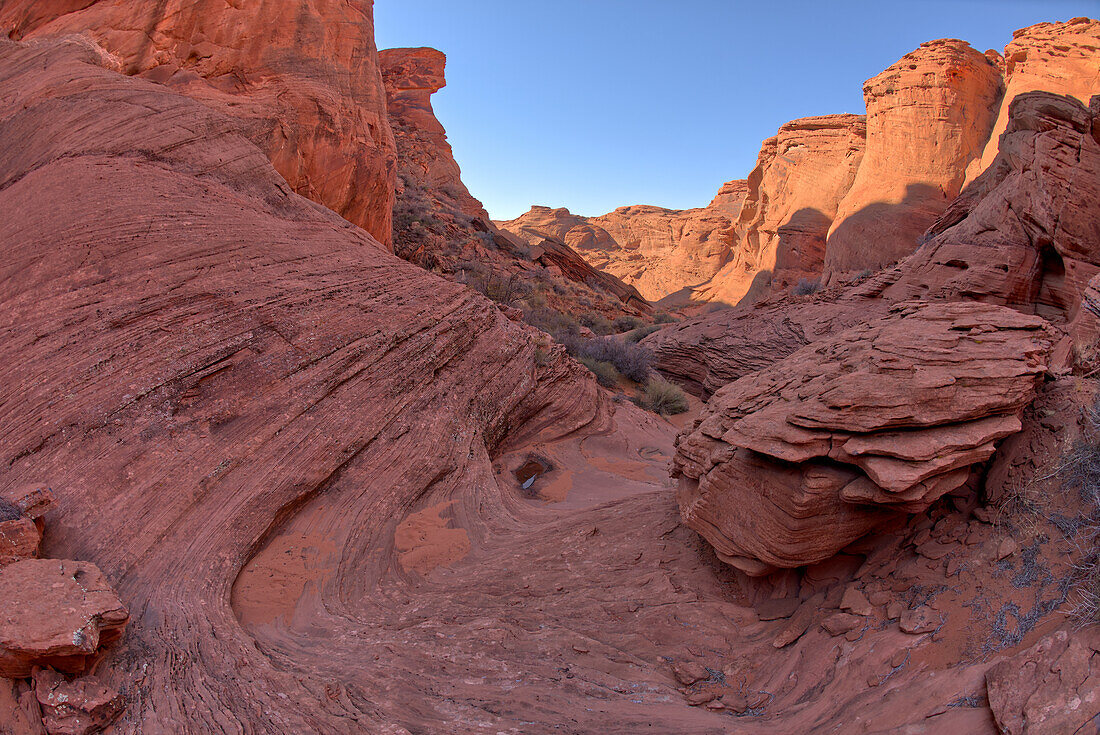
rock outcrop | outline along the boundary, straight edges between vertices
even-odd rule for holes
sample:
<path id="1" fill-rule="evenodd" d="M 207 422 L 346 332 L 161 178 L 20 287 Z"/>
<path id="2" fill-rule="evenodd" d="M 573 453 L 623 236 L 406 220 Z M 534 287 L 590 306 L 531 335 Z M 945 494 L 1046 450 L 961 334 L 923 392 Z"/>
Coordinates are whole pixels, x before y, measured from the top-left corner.
<path id="1" fill-rule="evenodd" d="M 1045 638 L 1031 648 L 990 668 L 986 676 L 989 700 L 1000 732 L 1006 735 L 1054 735 L 1084 732 L 1093 727 L 1100 716 L 1100 630 L 1095 625 L 1076 631 L 1060 631 Z"/>
<path id="2" fill-rule="evenodd" d="M 961 191 L 968 163 L 980 156 L 991 131 L 1003 88 L 1000 68 L 991 60 L 960 40 L 942 40 L 925 43 L 864 85 L 867 114 L 867 148 L 855 179 L 840 205 L 829 231 L 825 273 L 878 269 L 915 251 L 919 237 Z"/>
<path id="3" fill-rule="evenodd" d="M 124 698 L 119 692 L 104 685 L 92 677 L 86 677 L 71 681 L 48 668 L 34 673 L 35 697 L 41 708 L 43 723 L 49 735 L 90 735 L 101 731 L 118 717 L 124 707 Z"/>
<path id="4" fill-rule="evenodd" d="M 536 206 L 515 220 L 497 223 L 501 228 L 530 243 L 536 243 L 548 237 L 560 240 L 579 252 L 591 264 L 633 286 L 648 300 L 657 300 L 709 280 L 729 259 L 733 240 L 731 228 L 738 217 L 747 189 L 744 181 L 737 180 L 726 183 L 707 207 L 687 210 L 672 210 L 646 205 L 627 206 L 597 217 L 585 217 L 573 214 L 566 209 Z"/>
<path id="5" fill-rule="evenodd" d="M 884 314 L 891 304 L 912 299 L 985 301 L 1040 315 L 1086 341 L 1092 338 L 1096 324 L 1079 307 L 1088 282 L 1100 271 L 1100 228 L 1093 214 L 1100 205 L 1100 138 L 1097 134 L 1100 101 L 1088 108 L 1071 98 L 1036 91 L 1014 99 L 1009 124 L 1001 139 L 1001 153 L 996 161 L 952 203 L 926 234 L 924 245 L 898 265 L 851 285 L 841 285 L 806 299 L 775 299 L 755 306 L 720 311 L 689 319 L 646 338 L 645 344 L 654 349 L 657 369 L 705 397 L 725 384 L 783 358 L 805 345 Z"/>
<path id="6" fill-rule="evenodd" d="M 0 676 L 14 678 L 30 676 L 35 667 L 49 667 L 69 673 L 80 673 L 86 669 L 89 659 L 103 647 L 119 638 L 129 618 L 128 611 L 99 569 L 92 563 L 49 559 L 28 559 L 0 568 L 0 672 Z"/>
<path id="7" fill-rule="evenodd" d="M 673 474 L 681 479 L 678 496 L 684 521 L 705 536 L 723 560 L 753 575 L 824 561 L 898 512 L 917 512 L 968 481 L 970 470 L 993 455 L 997 441 L 1020 430 L 1019 412 L 1034 398 L 1035 385 L 1045 371 L 1055 334 L 1043 319 L 998 306 L 962 302 L 932 305 L 900 305 L 887 317 L 843 332 L 833 338 L 807 346 L 774 365 L 721 388 L 710 400 L 697 423 L 678 439 Z"/>
<path id="8" fill-rule="evenodd" d="M 390 243 L 396 157 L 374 42 L 373 0 L 295 0 L 279 3 L 227 3 L 222 0 L 163 0 L 104 0 L 97 2 L 13 0 L 0 4 L 0 35 L 25 40 L 67 33 L 86 33 L 116 58 L 126 74 L 139 75 L 167 85 L 241 121 L 248 137 L 257 144 L 296 192 L 319 203 L 367 230 L 382 244 Z"/>
<path id="9" fill-rule="evenodd" d="M 826 237 L 841 200 L 850 188 L 863 155 L 866 133 L 864 116 L 832 115 L 800 119 L 784 124 L 775 136 L 764 141 L 756 166 L 747 179 L 748 192 L 734 231 L 734 247 L 728 261 L 707 284 L 695 290 L 695 298 L 734 304 L 744 298 L 760 272 L 770 273 L 771 288 L 785 291 L 802 279 L 814 280 L 820 276 L 825 258 Z"/>
<path id="10" fill-rule="evenodd" d="M 1096 73 L 1100 65 L 1100 19 L 1076 18 L 1067 22 L 1041 23 L 1016 31 L 1011 42 L 1004 49 L 1003 61 L 1005 89 L 991 134 L 981 156 L 970 165 L 967 171 L 968 183 L 984 172 L 997 156 L 999 136 L 1008 128 L 1011 102 L 1019 95 L 1027 92 L 1042 91 L 1071 96 L 1086 104 L 1092 95 L 1100 94 L 1100 76 Z"/>
<path id="11" fill-rule="evenodd" d="M 564 313 L 594 312 L 610 317 L 648 315 L 653 309 L 638 291 L 614 276 L 596 269 L 566 244 L 549 235 L 528 242 L 497 229 L 479 200 L 472 196 L 461 180 L 461 173 L 443 127 L 432 109 L 431 96 L 445 86 L 445 54 L 432 48 L 386 49 L 379 54 L 387 96 L 388 112 L 398 151 L 398 171 L 393 233 L 394 252 L 399 256 L 499 299 L 503 291 L 509 304 L 525 294 L 538 292 L 544 301 Z"/>
<path id="12" fill-rule="evenodd" d="M 52 503 L 52 494 L 48 489 L 32 486 L 14 489 L 0 494 L 0 567 L 22 560 L 37 557 L 41 542 L 43 522 L 41 518 Z"/>

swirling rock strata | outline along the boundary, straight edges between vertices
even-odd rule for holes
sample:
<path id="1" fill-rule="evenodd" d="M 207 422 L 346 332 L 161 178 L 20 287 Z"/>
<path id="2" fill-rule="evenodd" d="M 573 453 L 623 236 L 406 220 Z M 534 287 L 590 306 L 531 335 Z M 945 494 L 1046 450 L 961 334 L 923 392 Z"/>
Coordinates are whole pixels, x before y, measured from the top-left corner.
<path id="1" fill-rule="evenodd" d="M 967 303 L 898 306 L 889 317 L 860 326 L 800 350 L 771 367 L 723 387 L 710 400 L 699 421 L 678 439 L 673 474 L 679 478 L 679 501 L 684 522 L 704 535 L 725 561 L 753 574 L 821 562 L 883 522 L 890 514 L 919 511 L 966 482 L 971 468 L 992 457 L 997 441 L 1020 430 L 1018 414 L 1033 398 L 1036 383 L 1045 371 L 1054 333 L 1043 319 L 1001 307 Z"/>

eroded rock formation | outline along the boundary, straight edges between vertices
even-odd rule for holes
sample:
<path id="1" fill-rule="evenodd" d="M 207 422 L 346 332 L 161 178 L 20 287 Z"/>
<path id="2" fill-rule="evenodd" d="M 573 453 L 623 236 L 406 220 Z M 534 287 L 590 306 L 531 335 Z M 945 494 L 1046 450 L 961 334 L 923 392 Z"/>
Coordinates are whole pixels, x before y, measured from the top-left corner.
<path id="1" fill-rule="evenodd" d="M 866 134 L 865 117 L 854 115 L 834 115 L 796 120 L 782 125 L 777 135 L 764 141 L 756 167 L 749 175 L 747 196 L 734 231 L 735 245 L 728 261 L 709 283 L 695 290 L 696 298 L 735 304 L 745 296 L 760 272 L 768 272 L 772 289 L 787 290 L 801 279 L 816 279 L 821 273 L 825 257 L 826 237 L 841 200 L 850 188 L 863 155 Z"/>
<path id="2" fill-rule="evenodd" d="M 497 223 L 504 229 L 532 244 L 549 236 L 561 240 L 582 254 L 588 262 L 637 288 L 646 299 L 657 300 L 709 280 L 729 258 L 732 241 L 731 225 L 736 221 L 747 190 L 744 181 L 737 180 L 726 183 L 707 207 L 687 210 L 672 210 L 646 205 L 621 207 L 610 213 L 596 217 L 574 215 L 566 209 L 537 206 L 515 220 Z"/>
<path id="3" fill-rule="evenodd" d="M 1040 316 L 1087 340 L 1096 326 L 1079 308 L 1088 280 L 1100 270 L 1100 226 L 1093 215 L 1100 203 L 1100 136 L 1095 135 L 1100 102 L 1088 108 L 1070 98 L 1036 91 L 1014 99 L 1010 123 L 1001 139 L 1001 154 L 981 178 L 967 187 L 926 234 L 924 243 L 910 258 L 869 278 L 802 299 L 776 299 L 751 307 L 719 311 L 684 321 L 647 338 L 646 343 L 655 351 L 657 368 L 705 397 L 723 385 L 789 355 L 802 346 L 886 313 L 891 304 L 913 299 L 951 300 L 972 299 L 1005 305 Z"/>
<path id="4" fill-rule="evenodd" d="M 1100 19 L 1076 18 L 1064 23 L 1041 23 L 1016 31 L 1011 42 L 1004 49 L 1003 64 L 1005 84 L 1005 91 L 1000 102 L 992 132 L 979 159 L 972 162 L 967 171 L 968 183 L 984 172 L 997 156 L 999 136 L 1008 128 L 1011 102 L 1020 94 L 1035 91 L 1042 91 L 1071 96 L 1086 104 L 1092 95 L 1100 94 L 1100 78 L 1096 75 L 1100 64 Z"/>
<path id="5" fill-rule="evenodd" d="M 636 289 L 595 268 L 563 242 L 552 237 L 540 237 L 526 242 L 498 229 L 481 204 L 464 185 L 445 132 L 432 107 L 431 96 L 445 86 L 445 55 L 433 48 L 383 50 L 379 55 L 387 96 L 388 111 L 398 150 L 398 171 L 393 236 L 396 255 L 478 289 L 509 302 L 536 291 L 551 307 L 567 313 L 595 312 L 609 317 L 649 314 L 652 308 Z"/>
<path id="6" fill-rule="evenodd" d="M 1003 88 L 1000 68 L 993 62 L 961 40 L 942 40 L 925 43 L 864 85 L 867 118 L 867 148 L 855 179 L 839 206 L 829 232 L 824 266 L 826 274 L 876 269 L 914 252 L 919 238 L 961 190 L 967 165 L 980 155 L 990 134 Z"/>
<path id="7" fill-rule="evenodd" d="M 995 442 L 1020 430 L 1019 412 L 1031 401 L 1056 337 L 1043 319 L 1002 307 L 962 302 L 936 305 L 899 305 L 890 316 L 843 332 L 832 339 L 811 344 L 774 365 L 728 385 L 716 392 L 693 428 L 678 439 L 673 475 L 680 478 L 679 499 L 684 522 L 704 535 L 722 559 L 753 575 L 823 561 L 883 522 L 891 512 L 917 512 L 966 483 L 972 468 L 993 456 Z"/>
<path id="8" fill-rule="evenodd" d="M 395 168 L 395 152 L 374 40 L 373 0 L 296 0 L 278 3 L 228 3 L 218 0 L 199 1 L 103 0 L 96 2 L 9 0 L 0 5 L 0 35 L 25 40 L 67 33 L 86 33 L 113 56 L 127 74 L 144 76 L 167 85 L 223 113 L 241 119 L 244 133 L 265 152 L 274 166 L 296 192 L 327 207 L 367 230 L 381 243 L 390 244 Z"/>

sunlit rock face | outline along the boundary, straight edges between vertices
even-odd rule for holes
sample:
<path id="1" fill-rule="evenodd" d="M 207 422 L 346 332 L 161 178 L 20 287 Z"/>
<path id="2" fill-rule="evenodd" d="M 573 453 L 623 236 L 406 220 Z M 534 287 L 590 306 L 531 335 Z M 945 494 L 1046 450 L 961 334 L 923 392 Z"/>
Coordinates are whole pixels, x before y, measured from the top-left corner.
<path id="1" fill-rule="evenodd" d="M 732 226 L 737 220 L 748 189 L 743 179 L 725 183 L 707 207 L 685 210 L 672 210 L 646 205 L 625 206 L 598 217 L 585 217 L 571 213 L 568 209 L 537 206 L 515 220 L 497 223 L 504 229 L 530 243 L 548 236 L 561 240 L 582 254 L 590 263 L 637 288 L 644 297 L 652 301 L 672 295 L 686 288 L 707 282 L 730 258 L 733 239 Z"/>
<path id="2" fill-rule="evenodd" d="M 915 251 L 919 237 L 961 190 L 967 165 L 981 154 L 991 130 L 1002 91 L 1000 66 L 962 41 L 942 40 L 925 43 L 864 85 L 867 114 L 867 148 L 854 181 L 840 205 L 829 231 L 824 267 L 826 273 L 876 269 Z"/>
<path id="3" fill-rule="evenodd" d="M 1041 23 L 1018 30 L 1013 35 L 1013 39 L 1004 49 L 1003 60 L 999 60 L 1004 72 L 1005 90 L 997 109 L 996 119 L 990 136 L 980 157 L 967 168 L 967 184 L 985 171 L 997 156 L 999 136 L 1008 128 L 1011 102 L 1020 94 L 1032 91 L 1044 91 L 1071 96 L 1086 104 L 1093 95 L 1100 94 L 1100 79 L 1097 74 L 1100 63 L 1100 19 L 1078 18 L 1065 22 Z"/>
<path id="4" fill-rule="evenodd" d="M 775 136 L 764 141 L 755 167 L 747 181 L 748 192 L 734 231 L 734 244 L 728 262 L 708 282 L 695 290 L 694 298 L 735 304 L 748 294 L 759 273 L 769 273 L 771 289 L 785 290 L 803 279 L 815 279 L 820 275 L 825 255 L 826 236 L 841 200 L 851 186 L 863 156 L 865 141 L 865 118 L 858 115 L 831 115 L 800 119 L 784 124 Z"/>
<path id="5" fill-rule="evenodd" d="M 278 3 L 164 0 L 107 0 L 94 3 L 70 0 L 13 0 L 0 4 L 0 34 L 26 40 L 68 33 L 86 33 L 116 58 L 122 71 L 160 82 L 242 122 L 242 130 L 261 149 L 295 192 L 314 200 L 368 231 L 380 243 L 390 246 L 395 172 L 395 143 L 387 120 L 386 103 L 374 39 L 372 0 L 292 0 Z"/>

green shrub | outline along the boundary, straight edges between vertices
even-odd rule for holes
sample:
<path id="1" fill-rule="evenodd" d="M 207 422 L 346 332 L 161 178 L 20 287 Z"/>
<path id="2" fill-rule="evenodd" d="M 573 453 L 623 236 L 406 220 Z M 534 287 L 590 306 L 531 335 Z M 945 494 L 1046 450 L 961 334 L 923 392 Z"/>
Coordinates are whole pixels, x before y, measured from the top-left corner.
<path id="1" fill-rule="evenodd" d="M 667 312 L 662 311 L 655 314 L 654 319 L 654 324 L 666 324 L 675 322 L 676 320 L 672 315 Z"/>
<path id="2" fill-rule="evenodd" d="M 624 339 L 629 343 L 636 344 L 649 335 L 660 330 L 660 326 L 655 324 L 641 327 L 633 330 L 624 335 Z"/>
<path id="3" fill-rule="evenodd" d="M 644 326 L 645 322 L 641 319 L 637 317 L 624 315 L 616 318 L 613 322 L 613 326 L 614 332 L 619 333 L 627 332 L 638 328 Z"/>
<path id="4" fill-rule="evenodd" d="M 655 376 L 648 381 L 642 394 L 637 400 L 638 405 L 647 410 L 666 416 L 686 412 L 689 408 L 688 400 L 683 390 L 678 386 L 659 377 Z"/>
<path id="5" fill-rule="evenodd" d="M 615 387 L 618 383 L 620 375 L 612 363 L 583 356 L 578 360 L 595 375 L 598 383 L 602 386 L 609 388 Z"/>
<path id="6" fill-rule="evenodd" d="M 611 322 L 603 315 L 593 312 L 585 312 L 578 317 L 581 324 L 591 330 L 597 335 L 608 335 L 612 333 L 613 329 Z"/>

